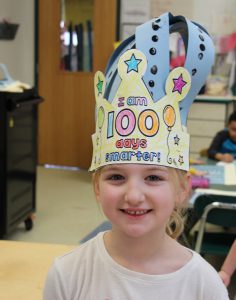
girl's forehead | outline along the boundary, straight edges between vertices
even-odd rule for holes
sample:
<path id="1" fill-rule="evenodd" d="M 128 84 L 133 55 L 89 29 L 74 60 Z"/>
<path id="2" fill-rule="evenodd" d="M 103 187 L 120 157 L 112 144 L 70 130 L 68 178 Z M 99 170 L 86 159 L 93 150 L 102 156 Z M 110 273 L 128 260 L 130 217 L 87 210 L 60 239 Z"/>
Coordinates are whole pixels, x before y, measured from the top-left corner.
<path id="1" fill-rule="evenodd" d="M 109 165 L 104 167 L 103 170 L 106 171 L 132 171 L 136 172 L 141 171 L 163 171 L 168 172 L 168 167 L 156 165 L 140 164 L 112 164 L 114 165 Z"/>

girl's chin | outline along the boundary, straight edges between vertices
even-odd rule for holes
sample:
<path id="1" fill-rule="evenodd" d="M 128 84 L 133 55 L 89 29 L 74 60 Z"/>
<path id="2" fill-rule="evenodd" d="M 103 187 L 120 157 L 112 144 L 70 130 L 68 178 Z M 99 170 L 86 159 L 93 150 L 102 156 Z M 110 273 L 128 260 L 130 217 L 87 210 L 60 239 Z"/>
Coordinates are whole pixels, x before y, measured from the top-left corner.
<path id="1" fill-rule="evenodd" d="M 140 238 L 150 234 L 150 232 L 147 228 L 143 228 L 143 226 L 141 226 L 135 225 L 137 226 L 131 225 L 127 225 L 123 232 L 125 235 L 130 237 L 131 238 Z"/>

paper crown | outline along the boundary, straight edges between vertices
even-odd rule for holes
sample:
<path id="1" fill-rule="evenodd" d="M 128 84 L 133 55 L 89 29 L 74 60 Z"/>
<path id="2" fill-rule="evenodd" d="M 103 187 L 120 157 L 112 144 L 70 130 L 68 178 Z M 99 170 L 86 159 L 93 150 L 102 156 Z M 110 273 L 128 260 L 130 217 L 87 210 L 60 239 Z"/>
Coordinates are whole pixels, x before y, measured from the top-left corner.
<path id="1" fill-rule="evenodd" d="M 172 167 L 188 171 L 189 165 L 189 135 L 186 129 L 186 122 L 189 109 L 196 96 L 204 83 L 213 63 L 214 55 L 214 49 L 212 41 L 207 32 L 199 25 L 188 20 L 181 16 L 175 17 L 168 13 L 137 27 L 135 35 L 124 41 L 113 54 L 108 64 L 105 77 L 99 70 L 95 75 L 96 119 L 96 132 L 92 135 L 93 147 L 93 156 L 90 171 L 95 170 L 105 165 L 127 163 L 153 164 Z M 169 35 L 173 32 L 179 32 L 184 40 L 186 56 L 184 67 L 179 67 L 170 71 L 169 44 Z"/>

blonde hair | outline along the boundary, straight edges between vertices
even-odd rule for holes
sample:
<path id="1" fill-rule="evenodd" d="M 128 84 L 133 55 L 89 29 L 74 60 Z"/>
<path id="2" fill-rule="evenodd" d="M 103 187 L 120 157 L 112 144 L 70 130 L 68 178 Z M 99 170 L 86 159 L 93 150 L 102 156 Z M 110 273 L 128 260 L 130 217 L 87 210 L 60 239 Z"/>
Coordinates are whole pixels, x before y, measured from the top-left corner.
<path id="1" fill-rule="evenodd" d="M 171 175 L 174 187 L 177 193 L 181 190 L 186 192 L 186 198 L 184 202 L 180 205 L 176 205 L 171 215 L 166 228 L 166 231 L 169 236 L 175 239 L 177 239 L 182 233 L 184 229 L 184 215 L 186 211 L 187 205 L 187 200 L 189 188 L 189 183 L 187 179 L 187 172 L 182 170 L 172 168 L 168 168 Z"/>
<path id="2" fill-rule="evenodd" d="M 166 227 L 166 232 L 171 238 L 176 239 L 180 236 L 183 231 L 184 227 L 184 214 L 186 210 L 186 205 L 180 204 L 182 205 L 176 205 L 171 215 Z M 172 178 L 173 186 L 177 193 L 181 191 L 179 190 L 183 190 L 187 191 L 188 189 L 187 172 L 185 171 L 172 168 L 168 168 L 169 171 Z M 93 187 L 97 183 L 101 174 L 101 172 L 102 168 L 100 168 L 94 172 L 92 177 Z M 186 193 L 186 199 L 184 200 L 187 200 L 187 194 L 189 193 Z"/>

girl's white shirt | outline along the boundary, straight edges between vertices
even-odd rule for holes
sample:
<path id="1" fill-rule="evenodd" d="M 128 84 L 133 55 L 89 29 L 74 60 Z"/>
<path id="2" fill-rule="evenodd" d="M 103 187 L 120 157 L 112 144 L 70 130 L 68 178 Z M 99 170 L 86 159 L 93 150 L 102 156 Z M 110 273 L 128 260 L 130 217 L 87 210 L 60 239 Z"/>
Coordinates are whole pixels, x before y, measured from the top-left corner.
<path id="1" fill-rule="evenodd" d="M 142 300 L 146 299 L 151 300 L 167 300 L 189 300 L 229 300 L 227 291 L 215 269 L 208 263 L 197 253 L 189 249 L 192 253 L 192 258 L 182 267 L 176 271 L 171 273 L 160 275 L 150 275 L 132 271 L 118 264 L 108 253 L 105 247 L 104 240 L 104 231 L 95 237 L 79 247 L 68 253 L 55 259 L 54 263 L 49 271 L 44 288 L 44 300 L 50 300 L 54 299 L 61 300 Z"/>

